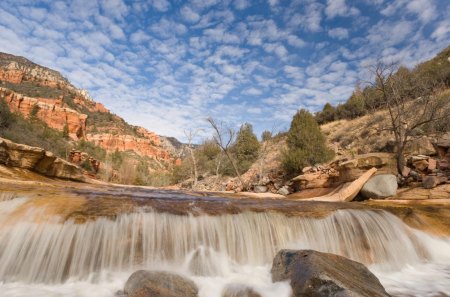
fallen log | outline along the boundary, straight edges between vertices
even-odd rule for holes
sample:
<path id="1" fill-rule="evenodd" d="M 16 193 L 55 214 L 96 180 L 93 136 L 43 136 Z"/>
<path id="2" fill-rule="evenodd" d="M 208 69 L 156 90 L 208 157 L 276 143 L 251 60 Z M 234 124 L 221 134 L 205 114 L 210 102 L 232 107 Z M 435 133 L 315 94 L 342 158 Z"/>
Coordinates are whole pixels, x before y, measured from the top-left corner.
<path id="1" fill-rule="evenodd" d="M 354 181 L 350 183 L 345 184 L 327 195 L 316 197 L 304 199 L 298 199 L 304 201 L 319 201 L 342 202 L 348 202 L 353 200 L 357 195 L 361 189 L 364 185 L 377 170 L 375 166 L 367 171 Z"/>

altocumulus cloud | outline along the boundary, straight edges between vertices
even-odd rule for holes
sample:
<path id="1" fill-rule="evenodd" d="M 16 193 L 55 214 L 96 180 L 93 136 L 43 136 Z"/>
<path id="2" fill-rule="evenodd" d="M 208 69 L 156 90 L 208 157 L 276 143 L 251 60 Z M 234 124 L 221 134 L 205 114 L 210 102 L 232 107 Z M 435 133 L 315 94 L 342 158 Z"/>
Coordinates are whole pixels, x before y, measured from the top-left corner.
<path id="1" fill-rule="evenodd" d="M 287 127 L 292 116 L 299 107 L 317 111 L 327 102 L 335 104 L 345 101 L 352 92 L 357 81 L 367 76 L 367 68 L 379 58 L 389 61 L 398 61 L 410 67 L 434 55 L 450 43 L 450 4 L 445 0 L 398 0 L 354 1 L 345 0 L 297 1 L 200 0 L 184 1 L 155 0 L 139 1 L 109 0 L 82 0 L 64 1 L 42 0 L 2 0 L 0 6 L 0 51 L 26 57 L 38 63 L 58 70 L 78 87 L 87 89 L 94 98 L 133 124 L 141 125 L 160 134 L 184 138 L 183 129 L 202 129 L 209 135 L 205 118 L 209 115 L 237 126 L 245 122 L 251 122 L 258 133 L 266 129 Z"/>

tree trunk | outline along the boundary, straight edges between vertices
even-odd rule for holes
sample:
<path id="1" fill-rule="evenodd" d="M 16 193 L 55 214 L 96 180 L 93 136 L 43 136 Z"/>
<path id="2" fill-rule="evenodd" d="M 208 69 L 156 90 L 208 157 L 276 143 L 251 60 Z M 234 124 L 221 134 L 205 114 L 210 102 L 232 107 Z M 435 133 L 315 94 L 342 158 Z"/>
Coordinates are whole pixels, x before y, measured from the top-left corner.
<path id="1" fill-rule="evenodd" d="M 198 176 L 196 160 L 194 154 L 194 153 L 191 147 L 189 147 L 189 149 L 191 157 L 193 164 L 193 183 L 192 187 L 194 190 L 196 189 Z"/>
<path id="2" fill-rule="evenodd" d="M 396 157 L 397 165 L 397 169 L 399 174 L 402 174 L 404 166 L 405 166 L 405 162 L 403 152 L 404 154 L 404 144 L 398 144 L 397 148 Z"/>
<path id="3" fill-rule="evenodd" d="M 246 186 L 243 181 L 240 173 L 233 159 L 230 155 L 227 149 L 225 152 L 227 157 L 230 161 L 237 175 L 239 182 L 240 182 L 243 189 L 244 190 L 246 190 Z"/>

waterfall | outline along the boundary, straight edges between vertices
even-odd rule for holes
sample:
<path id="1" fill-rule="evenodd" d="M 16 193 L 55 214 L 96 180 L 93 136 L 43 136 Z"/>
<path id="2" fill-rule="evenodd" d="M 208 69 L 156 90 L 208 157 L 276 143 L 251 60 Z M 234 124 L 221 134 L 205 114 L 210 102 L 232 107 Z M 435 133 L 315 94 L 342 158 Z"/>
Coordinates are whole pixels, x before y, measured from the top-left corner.
<path id="1" fill-rule="evenodd" d="M 107 271 L 131 271 L 141 268 L 151 269 L 170 267 L 194 276 L 227 274 L 233 265 L 269 265 L 277 251 L 282 248 L 306 248 L 339 254 L 360 262 L 387 270 L 399 270 L 404 266 L 420 262 L 430 257 L 430 250 L 418 237 L 420 233 L 406 226 L 400 219 L 385 211 L 351 210 L 338 210 L 323 218 L 287 216 L 276 212 L 228 214 L 213 216 L 178 215 L 154 212 L 140 212 L 120 215 L 114 219 L 100 218 L 79 224 L 71 220 L 65 221 L 50 216 L 46 221 L 33 219 L 33 212 L 11 223 L 7 213 L 2 213 L 0 220 L 0 280 L 7 282 L 46 283 L 62 283 L 68 279 L 85 279 L 90 275 Z M 12 203 L 16 199 L 2 203 Z"/>

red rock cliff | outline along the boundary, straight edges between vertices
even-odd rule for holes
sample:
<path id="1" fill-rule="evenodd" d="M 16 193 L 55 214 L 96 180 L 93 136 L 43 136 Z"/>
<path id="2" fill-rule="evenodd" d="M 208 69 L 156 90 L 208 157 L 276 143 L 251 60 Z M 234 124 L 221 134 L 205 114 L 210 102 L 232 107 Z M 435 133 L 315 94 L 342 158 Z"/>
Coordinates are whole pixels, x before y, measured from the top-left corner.
<path id="1" fill-rule="evenodd" d="M 159 137 L 154 134 L 152 138 L 141 137 L 137 137 L 130 135 L 122 135 L 118 134 L 116 135 L 105 133 L 100 134 L 87 134 L 87 140 L 93 142 L 94 144 L 103 148 L 109 152 L 120 151 L 120 152 L 129 151 L 133 151 L 138 154 L 142 156 L 147 156 L 159 160 L 163 160 L 167 161 L 170 160 L 170 156 L 169 152 L 158 146 L 156 143 L 159 143 Z"/>
<path id="2" fill-rule="evenodd" d="M 70 138 L 76 140 L 85 137 L 86 131 L 86 123 L 87 115 L 78 112 L 70 108 L 64 106 L 62 100 L 58 99 L 35 98 L 27 97 L 4 88 L 0 88 L 0 98 L 4 99 L 7 104 L 12 111 L 21 113 L 25 117 L 29 117 L 36 105 L 38 109 L 35 116 L 44 122 L 50 127 L 59 131 L 63 131 L 65 126 L 67 126 Z"/>

